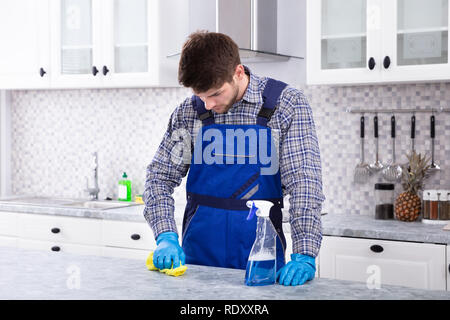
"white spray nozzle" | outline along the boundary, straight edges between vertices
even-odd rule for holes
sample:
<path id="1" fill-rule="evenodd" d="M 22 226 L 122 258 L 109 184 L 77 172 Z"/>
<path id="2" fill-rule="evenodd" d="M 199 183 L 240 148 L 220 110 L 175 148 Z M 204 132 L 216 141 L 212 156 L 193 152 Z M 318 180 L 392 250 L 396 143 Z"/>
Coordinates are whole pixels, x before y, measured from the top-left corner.
<path id="1" fill-rule="evenodd" d="M 254 206 L 259 210 L 256 211 L 256 215 L 262 217 L 269 217 L 271 207 L 273 206 L 273 203 L 269 201 L 261 200 L 250 200 L 246 202 L 247 207 L 252 208 L 254 204 Z"/>

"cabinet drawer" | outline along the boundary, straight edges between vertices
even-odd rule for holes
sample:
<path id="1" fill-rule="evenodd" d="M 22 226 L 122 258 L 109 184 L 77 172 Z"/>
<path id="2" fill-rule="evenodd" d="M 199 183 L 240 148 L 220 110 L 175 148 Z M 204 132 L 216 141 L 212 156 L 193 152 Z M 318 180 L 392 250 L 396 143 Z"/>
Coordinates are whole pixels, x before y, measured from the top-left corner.
<path id="1" fill-rule="evenodd" d="M 11 212 L 0 212 L 0 235 L 15 236 L 17 236 L 17 213 Z"/>
<path id="2" fill-rule="evenodd" d="M 156 249 L 156 243 L 154 239 L 153 233 L 150 227 L 147 223 L 110 220 L 103 220 L 103 245 L 108 246 L 128 248 L 152 250 Z"/>
<path id="3" fill-rule="evenodd" d="M 41 240 L 83 244 L 98 245 L 101 243 L 101 220 L 88 218 L 67 217 L 33 214 L 20 214 L 18 218 L 18 223 L 19 235 L 21 238 Z"/>
<path id="4" fill-rule="evenodd" d="M 98 246 L 93 246 L 59 242 L 35 240 L 27 239 L 17 239 L 17 246 L 20 248 L 36 250 L 49 251 L 53 252 L 57 254 L 61 252 L 72 253 L 84 255 L 95 255 L 102 256 L 102 247 Z"/>
<path id="5" fill-rule="evenodd" d="M 103 256 L 120 258 L 131 259 L 141 260 L 145 266 L 145 262 L 149 254 L 149 250 L 135 249 L 128 248 L 110 247 L 106 247 L 106 246 L 102 248 L 102 254 Z"/>
<path id="6" fill-rule="evenodd" d="M 380 284 L 397 285 L 424 289 L 445 290 L 446 286 L 445 259 L 445 245 L 430 244 L 368 239 L 345 238 L 328 236 L 323 238 L 320 256 L 320 277 L 365 282 L 369 284 L 376 280 Z"/>

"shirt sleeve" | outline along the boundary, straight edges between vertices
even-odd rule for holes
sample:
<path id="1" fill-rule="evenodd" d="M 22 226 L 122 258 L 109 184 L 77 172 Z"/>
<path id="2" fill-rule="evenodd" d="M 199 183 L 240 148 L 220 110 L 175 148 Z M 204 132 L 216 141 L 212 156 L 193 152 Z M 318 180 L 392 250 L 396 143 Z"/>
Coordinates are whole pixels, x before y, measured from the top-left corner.
<path id="1" fill-rule="evenodd" d="M 175 209 L 173 196 L 174 188 L 180 185 L 183 177 L 186 176 L 190 164 L 186 159 L 186 151 L 190 155 L 190 135 L 188 133 L 187 126 L 183 118 L 183 109 L 190 105 L 187 99 L 184 103 L 177 107 L 170 117 L 167 129 L 151 163 L 147 166 L 145 188 L 143 195 L 143 200 L 145 204 L 144 212 L 144 216 L 153 231 L 155 240 L 160 233 L 171 231 L 177 233 L 177 229 L 174 214 Z M 186 145 L 189 145 L 189 150 L 186 150 Z"/>
<path id="2" fill-rule="evenodd" d="M 285 133 L 281 136 L 280 155 L 280 172 L 283 185 L 287 194 L 289 194 L 290 209 L 289 210 L 293 253 L 305 254 L 314 257 L 318 255 L 320 249 L 322 238 L 321 212 L 322 204 L 325 199 L 322 190 L 322 180 L 320 151 L 311 108 L 303 94 L 299 91 L 288 100 L 290 114 L 287 121 Z"/>

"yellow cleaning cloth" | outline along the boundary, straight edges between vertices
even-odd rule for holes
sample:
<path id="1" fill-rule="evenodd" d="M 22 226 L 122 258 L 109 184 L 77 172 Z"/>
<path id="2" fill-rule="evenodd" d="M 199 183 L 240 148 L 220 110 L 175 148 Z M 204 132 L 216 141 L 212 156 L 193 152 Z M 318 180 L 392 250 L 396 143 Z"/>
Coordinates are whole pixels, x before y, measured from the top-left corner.
<path id="1" fill-rule="evenodd" d="M 173 264 L 171 268 L 172 269 L 163 269 L 161 270 L 155 267 L 153 263 L 153 252 L 150 252 L 150 253 L 146 261 L 146 265 L 149 270 L 154 271 L 159 270 L 159 271 L 168 275 L 177 277 L 183 275 L 187 269 L 187 265 L 181 265 L 173 270 Z"/>

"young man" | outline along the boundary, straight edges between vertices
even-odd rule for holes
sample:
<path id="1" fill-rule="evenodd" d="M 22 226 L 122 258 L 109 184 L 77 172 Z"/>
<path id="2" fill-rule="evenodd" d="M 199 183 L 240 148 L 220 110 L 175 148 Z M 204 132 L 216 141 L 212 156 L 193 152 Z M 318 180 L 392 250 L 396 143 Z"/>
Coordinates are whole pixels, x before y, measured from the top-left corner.
<path id="1" fill-rule="evenodd" d="M 248 218 L 247 201 L 254 199 L 267 200 L 274 203 L 269 216 L 277 233 L 277 281 L 284 285 L 300 285 L 315 277 L 315 258 L 318 254 L 322 239 L 320 213 L 323 200 L 320 155 L 311 108 L 302 92 L 279 81 L 255 75 L 246 67 L 241 64 L 237 45 L 228 36 L 219 33 L 197 32 L 190 35 L 183 48 L 180 60 L 178 77 L 181 84 L 192 89 L 194 94 L 178 106 L 171 115 L 167 130 L 152 162 L 148 167 L 144 197 L 145 205 L 144 216 L 154 232 L 157 244 L 154 254 L 154 265 L 162 269 L 186 263 L 245 269 L 250 250 L 255 239 L 256 217 Z M 183 220 L 182 243 L 180 248 L 174 216 L 174 202 L 172 193 L 188 172 L 187 188 L 187 203 Z M 282 229 L 282 217 L 283 195 L 290 195 L 290 220 L 293 251 L 290 262 L 285 264 L 284 256 L 286 243 Z M 241 146 L 235 146 L 236 139 L 241 141 Z M 270 155 L 269 163 L 264 155 Z"/>

